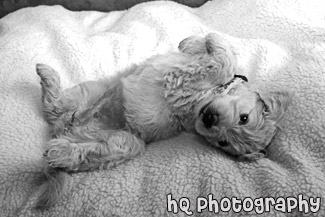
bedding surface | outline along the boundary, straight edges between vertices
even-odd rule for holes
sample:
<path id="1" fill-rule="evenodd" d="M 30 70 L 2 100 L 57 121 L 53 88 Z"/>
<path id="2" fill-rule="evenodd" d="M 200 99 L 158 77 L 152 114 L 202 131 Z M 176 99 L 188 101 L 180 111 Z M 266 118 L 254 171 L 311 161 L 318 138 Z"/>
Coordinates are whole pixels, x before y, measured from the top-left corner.
<path id="1" fill-rule="evenodd" d="M 325 194 L 325 33 L 325 6 L 322 1 L 292 0 L 282 1 L 214 0 L 194 9 L 172 2 L 150 2 L 137 5 L 128 10 L 108 13 L 96 12 L 71 12 L 60 6 L 44 6 L 22 9 L 0 19 L 0 216 L 179 216 L 280 216 L 325 216 L 324 198 Z M 168 140 L 150 144 L 144 155 L 110 170 L 73 174 L 69 175 L 67 189 L 61 200 L 48 210 L 40 211 L 31 208 L 46 182 L 41 172 L 44 164 L 42 157 L 43 143 L 48 139 L 48 126 L 41 115 L 41 88 L 34 68 L 37 63 L 48 64 L 59 72 L 64 89 L 83 81 L 112 76 L 130 65 L 144 60 L 154 54 L 176 49 L 179 42 L 190 35 L 202 35 L 212 32 L 219 34 L 234 47 L 243 76 L 247 76 L 253 88 L 260 91 L 287 89 L 294 93 L 293 101 L 284 118 L 281 131 L 268 148 L 268 157 L 252 162 L 239 161 L 210 146 L 206 142 L 194 135 L 184 134 Z M 240 201 L 235 207 L 228 207 L 236 199 Z"/>

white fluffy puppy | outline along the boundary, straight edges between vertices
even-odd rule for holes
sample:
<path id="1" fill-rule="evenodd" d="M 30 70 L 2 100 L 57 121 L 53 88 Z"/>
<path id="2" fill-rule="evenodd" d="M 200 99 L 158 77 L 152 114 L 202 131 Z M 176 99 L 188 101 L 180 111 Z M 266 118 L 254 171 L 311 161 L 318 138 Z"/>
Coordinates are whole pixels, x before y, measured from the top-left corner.
<path id="1" fill-rule="evenodd" d="M 132 66 L 120 75 L 112 79 L 95 81 L 88 81 L 66 90 L 62 91 L 58 74 L 51 67 L 41 64 L 37 64 L 37 72 L 41 79 L 43 108 L 45 119 L 50 123 L 52 131 L 52 139 L 46 143 L 44 156 L 48 164 L 45 171 L 48 180 L 46 189 L 37 202 L 36 207 L 43 208 L 54 204 L 60 196 L 64 187 L 66 172 L 83 171 L 107 168 L 134 157 L 143 151 L 146 143 L 173 137 L 184 131 L 196 133 L 206 138 L 210 143 L 232 155 L 249 158 L 256 158 L 264 156 L 262 152 L 273 138 L 278 128 L 278 124 L 286 109 L 290 98 L 288 92 L 280 91 L 263 95 L 251 90 L 245 84 L 247 80 L 244 76 L 234 76 L 238 72 L 235 58 L 230 49 L 214 34 L 209 34 L 205 37 L 192 36 L 179 43 L 179 52 L 174 52 L 153 56 L 141 64 Z"/>

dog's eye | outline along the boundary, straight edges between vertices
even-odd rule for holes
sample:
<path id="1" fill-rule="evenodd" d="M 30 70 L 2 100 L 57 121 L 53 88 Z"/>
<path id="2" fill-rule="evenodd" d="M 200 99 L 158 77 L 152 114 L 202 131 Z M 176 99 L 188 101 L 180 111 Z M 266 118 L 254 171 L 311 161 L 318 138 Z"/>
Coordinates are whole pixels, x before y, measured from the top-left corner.
<path id="1" fill-rule="evenodd" d="M 239 124 L 242 125 L 246 124 L 247 123 L 249 119 L 248 114 L 242 114 L 241 113 L 240 118 Z"/>

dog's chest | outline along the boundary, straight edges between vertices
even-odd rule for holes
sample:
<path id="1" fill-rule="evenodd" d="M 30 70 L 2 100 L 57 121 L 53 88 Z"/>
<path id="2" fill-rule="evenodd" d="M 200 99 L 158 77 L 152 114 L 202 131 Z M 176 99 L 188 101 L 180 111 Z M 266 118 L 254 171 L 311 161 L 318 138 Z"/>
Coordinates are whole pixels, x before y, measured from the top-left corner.
<path id="1" fill-rule="evenodd" d="M 123 80 L 123 89 L 125 113 L 125 118 L 129 128 L 146 142 L 150 142 L 171 137 L 178 134 L 182 130 L 182 126 L 179 121 L 172 112 L 168 104 L 162 96 L 163 80 L 158 76 L 153 80 L 154 75 L 152 72 L 150 76 L 141 76 L 140 78 L 137 76 L 129 76 L 127 79 Z"/>

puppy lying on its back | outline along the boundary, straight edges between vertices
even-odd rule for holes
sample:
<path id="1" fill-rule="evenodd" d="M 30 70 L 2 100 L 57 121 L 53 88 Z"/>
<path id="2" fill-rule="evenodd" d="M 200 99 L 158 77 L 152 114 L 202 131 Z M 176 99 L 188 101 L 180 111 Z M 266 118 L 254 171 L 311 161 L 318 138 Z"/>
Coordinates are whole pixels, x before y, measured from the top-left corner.
<path id="1" fill-rule="evenodd" d="M 146 143 L 173 137 L 184 131 L 196 133 L 206 138 L 210 143 L 232 155 L 248 158 L 258 158 L 264 156 L 262 152 L 274 136 L 277 130 L 277 126 L 288 104 L 289 96 L 286 91 L 270 93 L 265 96 L 249 89 L 245 84 L 247 80 L 244 76 L 235 76 L 236 70 L 236 60 L 227 46 L 215 34 L 210 34 L 205 37 L 198 37 L 194 36 L 183 40 L 179 45 L 179 51 L 151 57 L 142 64 L 133 66 L 120 75 L 110 80 L 88 81 L 66 90 L 62 91 L 58 74 L 47 65 L 37 64 L 37 72 L 41 79 L 43 108 L 45 119 L 51 124 L 52 134 L 52 139 L 45 144 L 45 158 L 48 163 L 45 172 L 48 178 L 48 186 L 35 206 L 41 208 L 47 207 L 55 203 L 63 191 L 66 172 L 105 169 L 134 157 L 143 151 Z"/>

